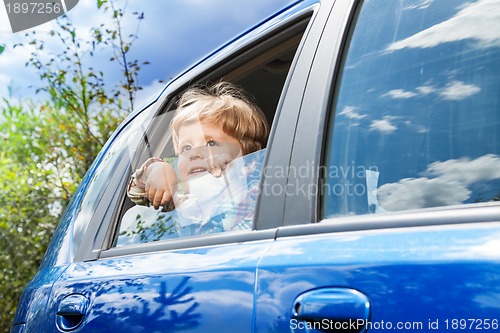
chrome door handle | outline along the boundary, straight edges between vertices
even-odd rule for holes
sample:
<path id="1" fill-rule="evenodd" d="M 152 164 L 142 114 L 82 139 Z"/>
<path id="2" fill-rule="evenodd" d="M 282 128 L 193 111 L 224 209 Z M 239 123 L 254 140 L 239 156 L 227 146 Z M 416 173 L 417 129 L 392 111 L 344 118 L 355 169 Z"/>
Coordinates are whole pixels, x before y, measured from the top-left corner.
<path id="1" fill-rule="evenodd" d="M 293 319 L 297 321 L 308 322 L 308 325 L 301 325 L 301 327 L 313 327 L 312 323 L 319 323 L 324 325 L 315 325 L 321 329 L 305 330 L 308 332 L 316 332 L 332 330 L 336 330 L 340 328 L 344 331 L 363 332 L 370 315 L 370 303 L 367 296 L 356 290 L 347 288 L 325 288 L 310 291 L 303 294 L 296 298 L 293 309 Z"/>
<path id="2" fill-rule="evenodd" d="M 64 298 L 60 303 L 58 307 L 57 314 L 56 323 L 59 329 L 63 331 L 70 331 L 74 330 L 79 327 L 83 320 L 85 316 L 87 309 L 88 302 L 87 298 L 83 295 L 79 294 L 73 294 Z"/>

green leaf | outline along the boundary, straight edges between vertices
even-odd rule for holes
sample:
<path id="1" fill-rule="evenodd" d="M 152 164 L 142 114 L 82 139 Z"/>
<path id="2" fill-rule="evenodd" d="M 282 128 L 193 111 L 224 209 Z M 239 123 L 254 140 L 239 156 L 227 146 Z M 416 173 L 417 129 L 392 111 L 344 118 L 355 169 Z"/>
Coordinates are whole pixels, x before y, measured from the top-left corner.
<path id="1" fill-rule="evenodd" d="M 0 46 L 0 54 L 2 54 L 5 49 L 5 46 L 1 45 Z"/>
<path id="2" fill-rule="evenodd" d="M 103 4 L 107 2 L 107 0 L 97 0 L 97 6 L 99 10 Z"/>

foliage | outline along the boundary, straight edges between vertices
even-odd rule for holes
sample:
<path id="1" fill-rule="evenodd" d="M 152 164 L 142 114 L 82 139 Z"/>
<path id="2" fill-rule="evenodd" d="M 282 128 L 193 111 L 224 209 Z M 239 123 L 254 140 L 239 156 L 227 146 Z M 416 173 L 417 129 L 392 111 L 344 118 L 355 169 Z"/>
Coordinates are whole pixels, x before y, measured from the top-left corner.
<path id="1" fill-rule="evenodd" d="M 172 216 L 168 214 L 158 214 L 155 221 L 152 224 L 147 218 L 143 218 L 140 213 L 135 216 L 134 230 L 125 230 L 120 233 L 120 236 L 124 236 L 140 243 L 154 242 L 168 238 L 177 238 L 178 227 L 172 220 Z"/>
<path id="2" fill-rule="evenodd" d="M 115 96 L 119 96 L 120 90 L 126 91 L 130 109 L 133 110 L 136 91 L 142 89 L 138 83 L 138 74 L 141 68 L 137 59 L 131 60 L 127 58 L 129 52 L 133 43 L 138 37 L 139 23 L 134 33 L 125 36 L 123 32 L 122 23 L 125 13 L 125 8 L 116 7 L 114 1 L 98 0 L 98 8 L 102 8 L 106 13 L 110 14 L 114 23 L 114 28 L 107 27 L 104 23 L 97 27 L 91 28 L 94 38 L 92 42 L 94 46 L 103 44 L 111 47 L 113 51 L 113 55 L 110 59 L 111 63 L 117 61 L 122 69 L 123 80 L 119 86 L 115 90 Z M 144 13 L 134 12 L 133 14 L 140 23 L 144 18 Z M 145 65 L 149 64 L 148 60 L 141 63 Z"/>
<path id="3" fill-rule="evenodd" d="M 54 185 L 46 181 L 51 178 L 57 177 L 53 170 L 43 167 L 41 161 L 36 161 L 44 147 L 39 136 L 42 128 L 38 126 L 37 118 L 29 119 L 29 115 L 24 115 L 21 107 L 10 106 L 2 110 L 2 116 L 5 117 L 0 126 L 1 140 L 4 145 L 0 154 L 0 247 L 2 251 L 0 258 L 0 292 L 2 296 L 0 303 L 5 310 L 0 314 L 0 330 L 7 333 L 12 320 L 12 315 L 21 292 L 27 281 L 36 271 L 54 228 L 58 214 L 53 212 L 55 201 Z M 32 148 L 30 155 L 24 153 Z"/>
<path id="4" fill-rule="evenodd" d="M 22 290 L 37 270 L 61 214 L 91 163 L 111 133 L 126 115 L 133 109 L 135 93 L 139 88 L 137 79 L 140 68 L 137 61 L 128 59 L 130 49 L 137 37 L 137 31 L 125 38 L 122 26 L 125 9 L 118 6 L 120 0 L 106 1 L 97 0 L 97 8 L 111 17 L 109 26 L 101 25 L 92 29 L 90 39 L 85 40 L 69 19 L 64 16 L 58 19 L 58 28 L 50 32 L 51 42 L 59 41 L 60 51 L 48 52 L 47 40 L 32 32 L 26 36 L 30 41 L 25 45 L 19 44 L 13 46 L 31 48 L 31 57 L 26 65 L 37 71 L 42 83 L 37 92 L 46 96 L 46 102 L 36 103 L 25 100 L 16 104 L 4 98 L 0 110 L 0 247 L 2 254 L 0 261 L 0 305 L 4 310 L 0 316 L 0 332 L 9 332 L 16 306 Z M 105 82 L 105 74 L 92 66 L 94 57 L 100 52 L 104 53 L 112 46 L 118 69 L 123 73 L 123 80 L 110 88 Z M 144 15 L 139 13 L 134 13 L 138 20 L 138 26 Z"/>

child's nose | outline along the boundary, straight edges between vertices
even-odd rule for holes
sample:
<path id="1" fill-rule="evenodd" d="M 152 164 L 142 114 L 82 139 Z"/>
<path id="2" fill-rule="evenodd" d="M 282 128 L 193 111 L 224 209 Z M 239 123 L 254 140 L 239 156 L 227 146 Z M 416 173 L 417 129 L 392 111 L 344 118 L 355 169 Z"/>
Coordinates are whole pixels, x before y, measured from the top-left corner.
<path id="1" fill-rule="evenodd" d="M 205 159 L 210 155 L 208 149 L 208 147 L 204 146 L 200 146 L 191 149 L 188 151 L 189 155 L 189 158 L 193 160 L 196 159 Z"/>

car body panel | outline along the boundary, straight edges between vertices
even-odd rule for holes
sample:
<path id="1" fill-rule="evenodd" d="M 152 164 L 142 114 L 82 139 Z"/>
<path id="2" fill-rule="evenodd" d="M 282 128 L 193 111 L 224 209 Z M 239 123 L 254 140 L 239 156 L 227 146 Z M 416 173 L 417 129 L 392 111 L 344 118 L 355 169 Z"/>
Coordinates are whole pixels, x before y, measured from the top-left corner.
<path id="1" fill-rule="evenodd" d="M 345 216 L 323 219 L 319 194 L 323 175 L 319 174 L 327 137 L 325 132 L 332 106 L 332 92 L 336 89 L 345 43 L 349 42 L 348 28 L 354 19 L 354 10 L 362 1 L 336 1 L 318 47 L 303 98 L 289 168 L 297 172 L 289 172 L 282 228 L 278 228 L 276 241 L 258 266 L 256 332 L 318 332 L 345 328 L 334 326 L 350 319 L 348 311 L 332 302 L 328 308 L 322 300 L 315 304 L 319 317 L 311 316 L 308 321 L 302 321 L 296 310 L 298 300 L 312 292 L 335 292 L 347 290 L 359 292 L 366 296 L 369 302 L 371 330 L 447 331 L 452 330 L 498 330 L 500 310 L 499 284 L 500 280 L 500 250 L 499 235 L 500 207 L 497 202 L 479 203 L 361 216 Z M 363 331 L 363 327 L 348 327 L 352 332 Z M 495 137 L 490 137 L 491 142 L 495 143 Z"/>
<path id="2" fill-rule="evenodd" d="M 316 234 L 305 236 L 278 237 L 258 267 L 256 332 L 290 332 L 291 328 L 297 330 L 308 326 L 293 317 L 295 299 L 305 292 L 324 289 L 349 288 L 365 294 L 370 302 L 370 320 L 374 329 L 387 330 L 396 329 L 399 322 L 411 326 L 398 329 L 433 331 L 439 326 L 439 331 L 451 330 L 455 320 L 480 319 L 476 322 L 468 321 L 466 325 L 485 327 L 479 320 L 497 321 L 500 308 L 500 255 L 499 249 L 500 223 L 489 223 L 355 231 Z M 334 328 L 329 320 L 338 321 L 339 317 L 345 310 L 337 306 L 330 309 L 330 317 L 325 316 L 323 329 Z"/>
<path id="3" fill-rule="evenodd" d="M 255 267 L 269 246 L 270 240 L 260 242 L 168 251 L 117 257 L 88 262 L 71 264 L 54 286 L 44 321 L 40 328 L 42 332 L 58 332 L 56 321 L 58 308 L 63 300 L 71 295 L 83 295 L 87 300 L 88 309 L 78 329 L 90 332 L 164 332 L 216 331 L 221 332 L 251 332 L 254 313 L 253 299 L 255 282 Z M 238 320 L 223 320 L 228 312 Z"/>
<path id="4" fill-rule="evenodd" d="M 41 269 L 39 271 L 33 278 L 28 286 L 24 290 L 21 298 L 22 302 L 19 303 L 13 325 L 18 325 L 18 327 L 14 329 L 14 332 L 36 332 L 46 317 L 46 308 L 50 298 L 51 294 L 52 285 L 67 267 L 65 266 L 58 266 Z"/>

